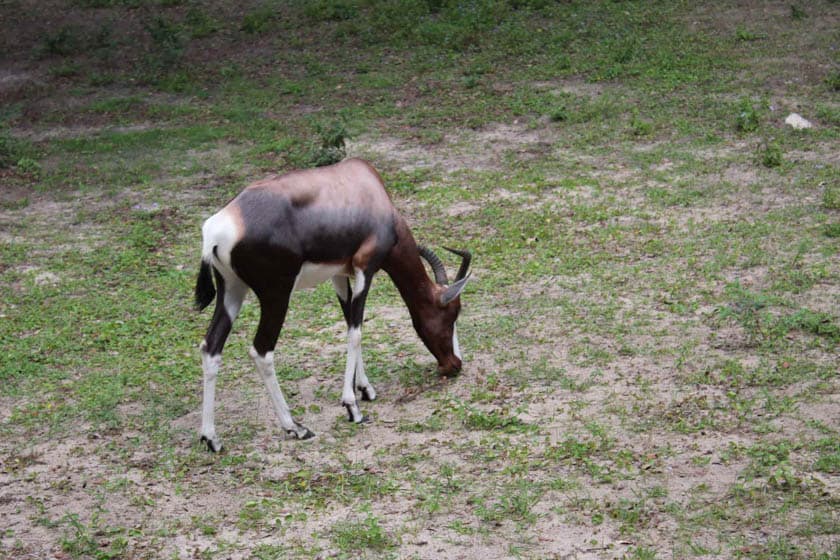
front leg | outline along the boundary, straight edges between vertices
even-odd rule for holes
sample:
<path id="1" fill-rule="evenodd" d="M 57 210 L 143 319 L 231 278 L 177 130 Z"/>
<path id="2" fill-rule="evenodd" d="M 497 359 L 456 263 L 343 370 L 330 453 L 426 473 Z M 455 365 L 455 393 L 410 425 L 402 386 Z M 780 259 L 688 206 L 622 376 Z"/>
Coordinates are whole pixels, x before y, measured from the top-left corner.
<path id="1" fill-rule="evenodd" d="M 365 421 L 357 402 L 355 393 L 356 375 L 356 367 L 360 359 L 361 351 L 361 329 L 358 327 L 351 327 L 348 331 L 348 349 L 344 380 L 342 395 L 342 403 L 347 410 L 349 421 L 359 423 Z"/>
<path id="2" fill-rule="evenodd" d="M 337 294 L 344 318 L 348 326 L 348 351 L 347 364 L 345 372 L 345 383 L 342 398 L 342 403 L 349 403 L 349 395 L 352 390 L 347 391 L 347 378 L 351 376 L 351 387 L 360 392 L 363 401 L 373 401 L 376 397 L 376 393 L 365 373 L 360 343 L 360 333 L 357 347 L 352 346 L 349 332 L 353 324 L 351 298 L 356 302 L 360 293 L 354 293 L 358 290 L 351 290 L 349 279 L 345 277 L 335 276 L 332 280 L 334 288 Z M 357 286 L 364 284 L 365 275 L 357 274 L 356 279 Z M 354 421 L 353 404 L 348 407 L 348 416 L 350 421 Z M 353 370 L 350 371 L 352 361 Z M 358 405 L 354 406 L 358 412 Z M 361 322 L 355 323 L 360 326 Z"/>
<path id="3" fill-rule="evenodd" d="M 357 356 L 355 379 L 355 388 L 360 392 L 363 401 L 372 401 L 376 399 L 376 392 L 366 376 L 361 349 L 360 349 Z"/>
<path id="4" fill-rule="evenodd" d="M 253 346 L 249 353 L 254 360 L 259 374 L 263 380 L 270 397 L 278 421 L 287 434 L 303 440 L 312 438 L 315 434 L 304 426 L 298 423 L 292 418 L 290 410 L 277 381 L 274 365 L 273 352 L 270 351 L 261 356 Z"/>

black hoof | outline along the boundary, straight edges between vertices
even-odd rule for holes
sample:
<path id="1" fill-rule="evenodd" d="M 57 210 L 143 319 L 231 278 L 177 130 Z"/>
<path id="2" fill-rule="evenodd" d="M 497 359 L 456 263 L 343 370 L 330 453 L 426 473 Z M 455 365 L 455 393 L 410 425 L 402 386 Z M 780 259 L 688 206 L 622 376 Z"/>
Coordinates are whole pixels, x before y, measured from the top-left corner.
<path id="1" fill-rule="evenodd" d="M 315 436 L 314 432 L 303 426 L 298 425 L 299 428 L 303 428 L 304 432 L 302 435 L 296 430 L 287 430 L 287 434 L 293 436 L 299 440 L 307 440 L 312 438 Z"/>
<path id="2" fill-rule="evenodd" d="M 368 402 L 373 401 L 367 388 L 360 388 L 361 396 L 362 401 L 366 401 Z"/>
<path id="3" fill-rule="evenodd" d="M 372 422 L 371 418 L 369 416 L 365 415 L 364 415 L 360 421 L 357 423 L 362 424 L 368 424 Z"/>
<path id="4" fill-rule="evenodd" d="M 206 445 L 209 451 L 214 453 L 218 453 L 221 448 L 221 446 L 216 447 L 216 444 L 210 439 L 205 436 L 201 436 L 200 441 Z"/>
<path id="5" fill-rule="evenodd" d="M 354 422 L 354 417 L 352 411 L 352 407 L 349 405 L 344 404 L 344 406 L 347 411 L 348 415 L 348 421 L 350 422 Z"/>

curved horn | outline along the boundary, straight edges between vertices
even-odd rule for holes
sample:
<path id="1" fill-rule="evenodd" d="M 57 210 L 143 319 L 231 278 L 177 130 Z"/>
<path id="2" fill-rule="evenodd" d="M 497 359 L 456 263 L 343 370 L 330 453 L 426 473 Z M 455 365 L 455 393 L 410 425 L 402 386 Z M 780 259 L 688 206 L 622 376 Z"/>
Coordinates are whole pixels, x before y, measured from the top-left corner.
<path id="1" fill-rule="evenodd" d="M 429 263 L 433 271 L 436 283 L 444 285 L 448 284 L 448 281 L 445 269 L 442 262 L 436 254 L 425 246 L 419 245 L 418 250 L 419 254 Z"/>
<path id="2" fill-rule="evenodd" d="M 467 272 L 468 272 L 471 260 L 471 252 L 464 250 L 460 250 L 444 247 L 448 251 L 461 257 L 462 257 L 462 262 L 459 269 L 455 279 L 456 282 L 466 277 Z"/>
<path id="3" fill-rule="evenodd" d="M 440 296 L 440 303 L 445 306 L 460 295 L 469 280 L 469 276 L 465 276 L 465 277 L 455 282 L 446 289 Z"/>

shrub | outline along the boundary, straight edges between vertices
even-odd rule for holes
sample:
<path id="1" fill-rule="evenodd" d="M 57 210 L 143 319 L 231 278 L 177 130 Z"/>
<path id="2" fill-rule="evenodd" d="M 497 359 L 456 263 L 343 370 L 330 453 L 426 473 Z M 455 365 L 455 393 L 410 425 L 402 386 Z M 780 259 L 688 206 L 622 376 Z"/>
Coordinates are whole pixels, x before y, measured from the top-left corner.
<path id="1" fill-rule="evenodd" d="M 150 63 L 158 70 L 167 70 L 175 66 L 179 61 L 184 49 L 184 39 L 181 26 L 161 16 L 157 16 L 147 23 L 146 22 L 145 28 L 152 38 L 155 50 Z"/>
<path id="2" fill-rule="evenodd" d="M 68 56 L 80 51 L 83 47 L 84 41 L 80 29 L 73 26 L 63 26 L 58 31 L 49 34 L 44 37 L 41 50 L 44 55 Z"/>
<path id="3" fill-rule="evenodd" d="M 196 39 L 206 37 L 218 31 L 220 27 L 220 23 L 198 8 L 194 7 L 187 12 L 185 20 L 190 32 L 191 37 Z"/>
<path id="4" fill-rule="evenodd" d="M 315 124 L 316 132 L 319 138 L 318 144 L 310 151 L 309 164 L 315 167 L 319 167 L 333 164 L 338 162 L 345 158 L 346 154 L 346 142 L 350 137 L 344 121 L 340 120 L 336 120 L 326 125 L 319 123 Z"/>
<path id="5" fill-rule="evenodd" d="M 825 82 L 831 90 L 836 92 L 840 91 L 840 71 L 834 71 L 825 78 Z"/>
<path id="6" fill-rule="evenodd" d="M 27 150 L 25 144 L 19 140 L 13 138 L 6 132 L 0 129 L 0 169 L 4 169 L 13 167 L 19 164 L 22 159 L 26 159 Z"/>
<path id="7" fill-rule="evenodd" d="M 276 16 L 275 11 L 269 6 L 262 6 L 250 12 L 244 16 L 241 26 L 241 30 L 249 34 L 257 34 L 266 31 L 272 24 Z"/>
<path id="8" fill-rule="evenodd" d="M 317 21 L 339 21 L 350 20 L 354 18 L 358 15 L 358 10 L 353 4 L 345 0 L 317 0 L 306 4 L 304 11 L 305 15 L 310 18 Z"/>
<path id="9" fill-rule="evenodd" d="M 769 141 L 763 145 L 760 151 L 760 161 L 765 167 L 772 168 L 781 166 L 783 161 L 783 156 L 781 148 L 777 142 L 773 141 Z"/>
<path id="10" fill-rule="evenodd" d="M 833 186 L 829 185 L 824 189 L 822 204 L 824 208 L 831 210 L 840 210 L 840 186 Z"/>
<path id="11" fill-rule="evenodd" d="M 760 117 L 759 108 L 755 106 L 749 98 L 745 97 L 740 100 L 738 107 L 739 111 L 736 120 L 736 129 L 740 132 L 746 133 L 755 131 L 759 128 L 760 122 Z"/>

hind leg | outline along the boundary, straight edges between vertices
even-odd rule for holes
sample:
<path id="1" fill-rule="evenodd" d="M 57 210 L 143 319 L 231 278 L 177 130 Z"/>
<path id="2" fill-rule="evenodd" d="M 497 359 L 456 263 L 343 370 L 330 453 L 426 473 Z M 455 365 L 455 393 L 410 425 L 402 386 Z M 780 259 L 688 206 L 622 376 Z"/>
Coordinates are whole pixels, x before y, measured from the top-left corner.
<path id="1" fill-rule="evenodd" d="M 216 433 L 214 411 L 216 382 L 221 364 L 221 356 L 224 345 L 244 300 L 247 290 L 243 284 L 234 282 L 227 286 L 221 275 L 216 272 L 216 283 L 218 287 L 217 298 L 214 314 L 205 337 L 200 346 L 200 350 L 203 374 L 203 392 L 202 419 L 200 433 L 201 441 L 205 443 L 210 451 L 217 452 L 221 449 L 221 443 Z"/>

